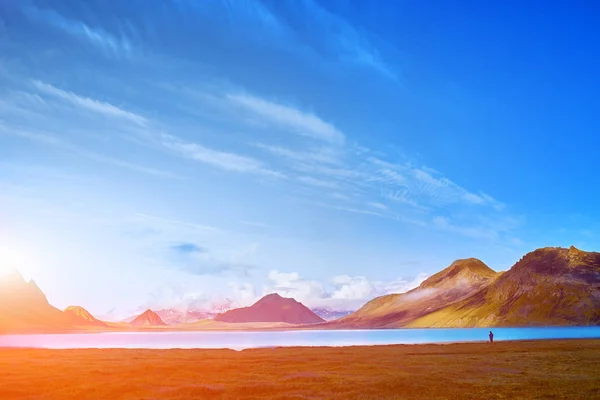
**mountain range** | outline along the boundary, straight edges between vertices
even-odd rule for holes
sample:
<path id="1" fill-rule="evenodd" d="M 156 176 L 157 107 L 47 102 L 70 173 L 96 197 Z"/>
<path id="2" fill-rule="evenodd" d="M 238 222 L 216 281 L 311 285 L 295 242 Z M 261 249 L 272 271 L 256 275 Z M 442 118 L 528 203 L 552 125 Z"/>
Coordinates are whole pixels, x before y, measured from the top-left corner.
<path id="1" fill-rule="evenodd" d="M 348 316 L 327 324 L 329 328 L 395 328 L 533 326 L 583 326 L 600 324 L 600 253 L 586 252 L 572 248 L 542 248 L 527 254 L 506 272 L 496 273 L 479 260 L 473 258 L 455 261 L 452 265 L 427 279 L 418 287 L 406 293 L 388 295 L 376 298 Z"/>
<path id="2" fill-rule="evenodd" d="M 476 258 L 457 260 L 448 267 L 427 279 L 416 288 L 405 293 L 385 295 L 371 300 L 358 310 L 338 319 L 326 321 L 323 315 L 331 314 L 330 310 L 319 310 L 321 316 L 295 300 L 274 294 L 267 295 L 251 306 L 229 310 L 214 316 L 214 321 L 191 323 L 197 317 L 206 318 L 211 316 L 187 313 L 178 316 L 170 310 L 148 310 L 127 322 L 109 323 L 98 320 L 81 306 L 70 306 L 62 311 L 50 305 L 45 295 L 33 280 L 27 282 L 16 270 L 0 277 L 0 333 L 17 332 L 45 332 L 87 330 L 126 330 L 159 327 L 163 329 L 208 329 L 245 326 L 252 328 L 252 322 L 263 327 L 269 323 L 307 329 L 363 329 L 386 328 L 467 327 L 526 326 L 583 326 L 600 324 L 600 253 L 582 251 L 573 247 L 567 249 L 549 247 L 536 250 L 525 255 L 511 268 L 504 272 L 496 272 Z"/>
<path id="3" fill-rule="evenodd" d="M 13 332 L 42 332 L 50 330 L 57 331 L 69 330 L 97 326 L 96 321 L 88 319 L 77 310 L 69 308 L 68 312 L 64 312 L 50 305 L 45 295 L 33 280 L 27 281 L 16 271 L 12 271 L 0 278 L 0 333 Z"/>

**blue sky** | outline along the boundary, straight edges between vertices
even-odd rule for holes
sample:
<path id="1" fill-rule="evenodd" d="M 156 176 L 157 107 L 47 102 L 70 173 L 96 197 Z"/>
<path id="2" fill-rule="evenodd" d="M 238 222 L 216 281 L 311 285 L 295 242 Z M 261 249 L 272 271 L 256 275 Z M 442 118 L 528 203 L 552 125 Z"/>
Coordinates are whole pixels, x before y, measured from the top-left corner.
<path id="1" fill-rule="evenodd" d="M 402 1 L 398 2 L 214 0 L 130 1 L 40 1 L 0 2 L 0 263 L 13 265 L 38 282 L 54 305 L 80 304 L 98 315 L 117 318 L 145 307 L 209 307 L 228 299 L 241 306 L 273 290 L 313 306 L 352 310 L 376 295 L 406 290 L 459 258 L 478 257 L 496 270 L 506 270 L 525 253 L 541 246 L 573 246 L 598 250 L 597 157 L 599 62 L 593 53 L 600 45 L 600 31 L 593 20 L 599 7 L 591 2 L 463 3 Z"/>

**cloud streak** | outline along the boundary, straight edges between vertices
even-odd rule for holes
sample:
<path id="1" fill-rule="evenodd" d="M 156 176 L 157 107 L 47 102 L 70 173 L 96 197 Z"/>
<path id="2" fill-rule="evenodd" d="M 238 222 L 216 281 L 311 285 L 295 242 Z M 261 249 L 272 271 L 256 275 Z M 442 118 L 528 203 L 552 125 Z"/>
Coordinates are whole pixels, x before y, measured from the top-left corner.
<path id="1" fill-rule="evenodd" d="M 133 50 L 133 46 L 130 40 L 124 35 L 116 36 L 98 27 L 93 28 L 81 21 L 69 19 L 53 10 L 45 10 L 29 5 L 23 8 L 24 14 L 30 19 L 36 22 L 42 22 L 50 25 L 83 42 L 88 43 L 102 51 L 106 55 L 131 57 Z"/>
<path id="2" fill-rule="evenodd" d="M 52 146 L 88 159 L 94 161 L 123 168 L 133 171 L 165 178 L 182 179 L 179 175 L 166 171 L 128 162 L 124 160 L 90 151 L 72 144 L 65 140 L 50 134 L 38 132 L 34 132 L 11 127 L 10 128 L 0 124 L 0 134 L 10 135 L 42 144 Z"/>
<path id="3" fill-rule="evenodd" d="M 209 165 L 228 171 L 257 174 L 277 178 L 285 178 L 283 174 L 264 167 L 263 163 L 255 159 L 229 152 L 215 150 L 196 143 L 186 142 L 170 134 L 158 134 L 152 139 L 163 147 L 183 157 Z"/>
<path id="4" fill-rule="evenodd" d="M 81 96 L 69 91 L 66 91 L 49 84 L 34 80 L 32 83 L 35 88 L 41 92 L 76 106 L 102 115 L 107 117 L 124 119 L 144 127 L 148 123 L 147 119 L 137 114 L 128 111 L 108 103 Z"/>
<path id="5" fill-rule="evenodd" d="M 273 102 L 254 96 L 247 94 L 228 94 L 227 97 L 232 103 L 240 106 L 272 123 L 289 128 L 295 133 L 299 135 L 336 144 L 343 144 L 345 140 L 345 135 L 333 125 L 323 120 L 317 116 L 311 113 L 302 111 L 296 108 Z"/>

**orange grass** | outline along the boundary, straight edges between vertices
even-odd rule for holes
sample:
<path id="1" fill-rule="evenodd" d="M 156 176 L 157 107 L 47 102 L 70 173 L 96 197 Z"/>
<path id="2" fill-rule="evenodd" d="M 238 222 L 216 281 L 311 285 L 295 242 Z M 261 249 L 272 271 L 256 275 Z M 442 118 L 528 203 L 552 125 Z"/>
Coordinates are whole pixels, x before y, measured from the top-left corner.
<path id="1" fill-rule="evenodd" d="M 0 349 L 0 399 L 50 399 L 54 400 L 83 399 L 101 400 L 158 399 L 429 399 L 600 399 L 600 340 L 570 340 L 566 341 L 536 341 L 434 345 L 409 345 L 331 348 L 287 348 L 247 350 L 240 352 L 225 350 L 59 350 Z"/>

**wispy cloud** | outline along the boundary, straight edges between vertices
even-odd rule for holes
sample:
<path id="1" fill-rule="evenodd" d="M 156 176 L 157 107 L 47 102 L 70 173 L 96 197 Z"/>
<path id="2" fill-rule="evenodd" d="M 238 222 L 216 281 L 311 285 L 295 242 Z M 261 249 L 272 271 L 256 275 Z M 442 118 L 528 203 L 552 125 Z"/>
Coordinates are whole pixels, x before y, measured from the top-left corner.
<path id="1" fill-rule="evenodd" d="M 388 210 L 388 207 L 384 204 L 376 202 L 371 202 L 367 205 L 373 208 L 385 211 Z"/>
<path id="2" fill-rule="evenodd" d="M 297 178 L 298 181 L 307 185 L 313 186 L 316 187 L 332 189 L 338 189 L 339 185 L 334 182 L 319 179 L 309 176 L 301 176 Z"/>
<path id="3" fill-rule="evenodd" d="M 387 161 L 385 156 L 356 144 L 340 146 L 331 142 L 333 129 L 344 137 L 337 129 L 319 119 L 319 123 L 314 123 L 317 117 L 313 115 L 308 118 L 299 110 L 249 95 L 228 95 L 230 100 L 271 121 L 299 129 L 303 127 L 305 133 L 310 131 L 312 137 L 327 138 L 321 146 L 304 143 L 292 148 L 263 142 L 254 144 L 254 146 L 286 161 L 286 167 L 293 171 L 289 176 L 295 177 L 295 181 L 323 191 L 321 199 L 330 198 L 330 201 L 310 201 L 327 208 L 392 220 L 412 225 L 450 231 L 457 234 L 495 241 L 499 232 L 491 225 L 477 226 L 447 224 L 442 220 L 432 220 L 436 212 L 443 214 L 450 209 L 463 210 L 473 218 L 481 213 L 490 212 L 504 213 L 505 205 L 483 192 L 473 192 L 459 185 L 432 168 L 418 167 L 403 158 L 393 162 Z"/>
<path id="4" fill-rule="evenodd" d="M 142 126 L 147 124 L 147 119 L 137 114 L 125 110 L 109 103 L 104 102 L 81 96 L 69 91 L 63 90 L 49 84 L 34 80 L 32 82 L 33 86 L 41 92 L 70 103 L 78 107 L 109 117 L 125 119 Z"/>
<path id="5" fill-rule="evenodd" d="M 497 208 L 502 208 L 502 204 L 490 196 L 483 194 L 478 195 L 473 193 L 442 176 L 434 176 L 433 170 L 426 171 L 425 169 L 415 167 L 408 163 L 391 163 L 371 156 L 368 161 L 374 166 L 372 180 L 376 182 L 386 184 L 387 190 L 387 196 L 391 199 L 413 205 L 420 206 L 415 200 L 419 199 L 426 202 L 426 205 L 438 206 L 452 204 L 488 205 Z"/>
<path id="6" fill-rule="evenodd" d="M 133 215 L 134 219 L 139 221 L 149 223 L 152 227 L 161 226 L 171 226 L 187 228 L 189 229 L 207 232 L 213 232 L 221 230 L 211 226 L 169 218 L 141 213 L 137 213 Z"/>
<path id="7" fill-rule="evenodd" d="M 383 209 L 379 207 L 366 207 L 362 204 L 357 206 L 333 204 L 321 201 L 312 201 L 309 203 L 322 207 L 345 212 L 376 217 L 412 225 L 422 227 L 426 227 L 429 225 L 424 221 L 397 213 L 389 209 Z"/>
<path id="8" fill-rule="evenodd" d="M 336 164 L 340 163 L 343 154 L 339 149 L 330 147 L 311 148 L 305 151 L 292 150 L 292 149 L 279 146 L 275 146 L 258 143 L 255 146 L 274 155 L 285 158 L 294 162 L 300 162 L 304 163 L 310 161 L 327 164 Z"/>
<path id="9" fill-rule="evenodd" d="M 302 111 L 296 108 L 267 100 L 247 94 L 229 94 L 227 96 L 232 102 L 265 119 L 273 123 L 288 127 L 296 134 L 337 144 L 343 144 L 345 139 L 345 135 L 332 124 L 328 123 L 312 113 Z"/>
<path id="10" fill-rule="evenodd" d="M 375 46 L 368 33 L 356 25 L 351 23 L 341 16 L 330 11 L 320 5 L 316 0 L 304 0 L 295 5 L 294 13 L 281 13 L 276 16 L 282 24 L 287 24 L 288 29 L 293 29 L 296 35 L 301 37 L 305 44 L 311 47 L 319 54 L 334 55 L 341 63 L 352 64 L 365 67 L 395 82 L 400 82 L 399 74 L 396 68 L 384 59 L 379 49 Z M 310 29 L 305 28 L 310 25 Z"/>
<path id="11" fill-rule="evenodd" d="M 397 70 L 383 59 L 380 52 L 364 32 L 341 17 L 328 11 L 322 7 L 314 0 L 309 0 L 305 2 L 310 8 L 316 19 L 320 20 L 329 32 L 336 32 L 337 34 L 331 35 L 330 39 L 338 49 L 341 57 L 357 64 L 362 65 L 373 70 L 395 82 L 399 82 L 399 78 Z"/>
<path id="12" fill-rule="evenodd" d="M 99 27 L 92 27 L 84 22 L 67 18 L 53 10 L 49 9 L 41 9 L 29 4 L 23 8 L 24 14 L 30 19 L 36 22 L 42 22 L 59 29 L 77 39 L 88 43 L 94 46 L 107 55 L 114 56 L 119 56 L 123 55 L 129 57 L 133 51 L 133 46 L 131 42 L 125 35 L 121 34 L 117 36 L 110 33 Z"/>
<path id="13" fill-rule="evenodd" d="M 241 224 L 258 228 L 267 228 L 271 225 L 262 222 L 252 221 L 240 221 Z"/>
<path id="14" fill-rule="evenodd" d="M 216 167 L 224 170 L 243 173 L 253 173 L 272 177 L 281 178 L 286 177 L 281 173 L 268 169 L 259 160 L 229 152 L 214 150 L 199 144 L 186 142 L 170 134 L 158 134 L 152 139 L 157 142 L 165 148 L 170 150 L 184 157 Z"/>
<path id="15" fill-rule="evenodd" d="M 170 172 L 128 162 L 124 160 L 90 151 L 72 144 L 63 139 L 47 133 L 23 130 L 15 127 L 8 127 L 0 124 L 0 134 L 10 135 L 42 144 L 55 147 L 94 161 L 119 167 L 146 174 L 169 178 L 181 179 L 182 177 L 176 174 Z"/>

